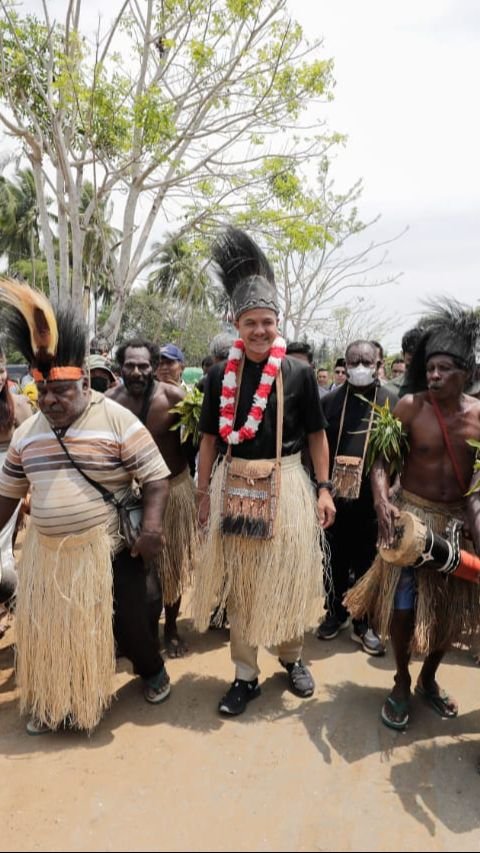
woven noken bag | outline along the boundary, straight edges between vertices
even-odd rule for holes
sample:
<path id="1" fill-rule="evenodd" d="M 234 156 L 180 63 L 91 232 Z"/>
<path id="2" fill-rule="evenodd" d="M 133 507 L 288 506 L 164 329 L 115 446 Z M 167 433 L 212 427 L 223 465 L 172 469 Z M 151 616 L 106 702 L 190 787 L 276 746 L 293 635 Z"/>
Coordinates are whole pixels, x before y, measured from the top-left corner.
<path id="1" fill-rule="evenodd" d="M 283 418 L 283 382 L 280 368 L 276 378 L 277 401 L 276 459 L 252 459 L 232 458 L 230 444 L 224 463 L 221 506 L 221 529 L 223 534 L 242 536 L 252 538 L 269 539 L 273 537 L 280 483 Z"/>
<path id="2" fill-rule="evenodd" d="M 363 457 L 339 455 L 335 457 L 332 475 L 332 480 L 334 488 L 334 492 L 337 497 L 349 499 L 356 499 L 359 497 L 362 479 L 363 467 Z"/>
<path id="3" fill-rule="evenodd" d="M 275 460 L 250 460 L 233 458 L 225 461 L 222 488 L 222 520 L 221 525 L 222 533 L 264 539 L 272 539 L 280 479 L 280 467 Z"/>

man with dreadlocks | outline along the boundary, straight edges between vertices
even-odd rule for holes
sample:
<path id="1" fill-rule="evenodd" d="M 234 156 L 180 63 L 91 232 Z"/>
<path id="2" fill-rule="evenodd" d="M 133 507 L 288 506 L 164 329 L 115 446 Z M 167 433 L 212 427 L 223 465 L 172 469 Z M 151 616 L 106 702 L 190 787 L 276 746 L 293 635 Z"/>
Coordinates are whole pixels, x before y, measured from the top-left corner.
<path id="1" fill-rule="evenodd" d="M 17 648 L 17 671 L 21 711 L 32 714 L 27 726 L 28 734 L 38 734 L 64 726 L 91 731 L 110 702 L 115 668 L 114 637 L 143 680 L 145 700 L 156 704 L 166 698 L 170 689 L 168 675 L 148 623 L 144 561 L 153 558 L 164 545 L 162 522 L 168 491 L 168 469 L 148 431 L 133 414 L 90 388 L 84 370 L 86 328 L 71 308 L 55 313 L 44 295 L 15 281 L 0 279 L 0 299 L 8 304 L 12 313 L 7 322 L 12 341 L 29 362 L 38 390 L 39 412 L 22 424 L 13 434 L 0 478 L 0 530 L 6 523 L 31 485 L 31 520 L 22 550 L 16 608 Z M 117 504 L 135 480 L 142 486 L 144 503 L 142 529 L 129 552 L 120 536 Z"/>
<path id="2" fill-rule="evenodd" d="M 394 410 L 408 435 L 409 446 L 401 476 L 401 491 L 393 504 L 389 498 L 389 480 L 386 460 L 378 458 L 372 472 L 372 485 L 379 526 L 379 547 L 388 549 L 396 546 L 395 523 L 400 510 L 408 511 L 428 524 L 434 533 L 444 534 L 447 524 L 453 518 L 463 519 L 466 509 L 465 494 L 472 478 L 474 457 L 466 439 L 480 439 L 480 402 L 463 392 L 475 362 L 475 348 L 479 330 L 479 316 L 452 301 L 432 310 L 432 314 L 423 323 L 424 330 L 411 361 L 407 380 L 412 391 L 399 401 Z M 441 717 L 454 718 L 458 712 L 457 704 L 436 682 L 436 671 L 447 649 L 463 632 L 478 628 L 480 613 L 478 585 L 433 572 L 428 567 L 404 568 L 384 560 L 380 553 L 370 569 L 346 597 L 345 604 L 353 614 L 371 613 L 381 636 L 390 632 L 396 661 L 395 684 L 382 709 L 382 722 L 392 729 L 405 729 L 409 719 L 410 685 L 409 663 L 412 650 L 426 655 L 415 690 Z"/>
<path id="3" fill-rule="evenodd" d="M 290 689 L 302 698 L 314 694 L 314 680 L 301 660 L 304 627 L 315 624 L 322 588 L 322 529 L 332 524 L 335 512 L 328 479 L 328 452 L 323 415 L 313 372 L 307 364 L 285 356 L 286 345 L 277 328 L 279 310 L 273 272 L 261 249 L 243 232 L 230 227 L 214 246 L 213 257 L 232 303 L 239 339 L 232 346 L 226 363 L 212 366 L 207 378 L 200 422 L 202 437 L 198 470 L 199 522 L 208 526 L 198 562 L 194 605 L 197 627 L 206 631 L 213 606 L 218 605 L 219 619 L 226 603 L 230 625 L 231 654 L 235 667 L 235 680 L 219 705 L 219 712 L 228 715 L 242 714 L 248 702 L 259 695 L 257 656 L 258 645 L 277 646 L 280 662 L 287 672 Z M 301 464 L 301 450 L 308 445 L 317 481 L 317 503 L 313 486 Z"/>
<path id="4" fill-rule="evenodd" d="M 21 395 L 12 394 L 8 386 L 8 379 L 5 355 L 3 350 L 0 346 L 0 465 L 2 465 L 15 428 L 32 414 L 32 410 L 26 398 Z M 13 540 L 20 504 L 19 502 L 9 522 L 0 533 L 0 637 L 4 634 L 5 628 L 1 611 L 4 604 L 8 607 L 13 600 L 17 583 L 17 576 L 14 563 L 13 548 Z"/>

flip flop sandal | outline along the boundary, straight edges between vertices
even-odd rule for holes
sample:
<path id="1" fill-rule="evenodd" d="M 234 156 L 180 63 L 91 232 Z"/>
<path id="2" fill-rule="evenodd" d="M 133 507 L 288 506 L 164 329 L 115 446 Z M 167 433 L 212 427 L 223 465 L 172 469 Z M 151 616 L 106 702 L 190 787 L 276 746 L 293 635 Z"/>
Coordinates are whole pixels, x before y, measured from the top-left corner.
<path id="1" fill-rule="evenodd" d="M 443 718 L 454 718 L 458 716 L 458 708 L 454 710 L 448 707 L 452 700 L 445 690 L 440 688 L 438 692 L 430 692 L 420 685 L 415 686 L 415 693 L 423 698 L 427 704 L 431 706 L 433 710 Z"/>
<path id="2" fill-rule="evenodd" d="M 381 712 L 381 718 L 384 725 L 391 729 L 401 731 L 406 729 L 409 719 L 409 700 L 396 701 L 393 697 L 388 696 L 384 703 Z M 388 706 L 396 715 L 402 718 L 399 720 L 392 720 L 387 714 L 387 710 Z"/>

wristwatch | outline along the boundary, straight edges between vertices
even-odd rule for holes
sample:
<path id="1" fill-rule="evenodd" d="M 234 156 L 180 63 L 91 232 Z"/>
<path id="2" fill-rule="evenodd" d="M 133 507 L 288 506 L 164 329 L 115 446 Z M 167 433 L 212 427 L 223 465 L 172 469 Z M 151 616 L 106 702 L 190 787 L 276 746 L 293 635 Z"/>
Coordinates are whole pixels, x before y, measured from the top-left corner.
<path id="1" fill-rule="evenodd" d="M 328 490 L 333 496 L 334 492 L 334 486 L 332 480 L 323 481 L 317 482 L 315 484 L 317 496 L 322 489 Z"/>

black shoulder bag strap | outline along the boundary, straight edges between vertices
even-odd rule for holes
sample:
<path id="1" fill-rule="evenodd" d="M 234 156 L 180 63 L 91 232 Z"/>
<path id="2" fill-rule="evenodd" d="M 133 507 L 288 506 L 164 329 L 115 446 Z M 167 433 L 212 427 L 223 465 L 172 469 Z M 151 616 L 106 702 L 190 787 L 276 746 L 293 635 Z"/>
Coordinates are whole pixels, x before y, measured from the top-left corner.
<path id="1" fill-rule="evenodd" d="M 138 416 L 139 419 L 142 423 L 145 426 L 153 396 L 155 388 L 155 380 L 152 380 L 152 383 L 148 393 L 144 398 L 141 410 Z"/>
<path id="2" fill-rule="evenodd" d="M 57 440 L 61 446 L 65 454 L 73 466 L 84 478 L 88 483 L 92 486 L 102 495 L 103 499 L 106 503 L 113 503 L 118 510 L 121 505 L 113 493 L 91 478 L 77 463 L 68 450 L 58 431 L 57 432 L 52 426 L 52 430 Z M 144 426 L 145 425 L 153 394 L 154 386 L 153 382 L 149 392 L 144 399 L 141 411 L 138 417 Z"/>
<path id="3" fill-rule="evenodd" d="M 53 433 L 61 446 L 65 454 L 73 466 L 84 478 L 92 486 L 101 494 L 105 502 L 112 502 L 118 509 L 120 505 L 113 493 L 91 478 L 77 463 L 71 455 L 66 446 L 58 431 L 57 431 L 52 428 Z"/>

